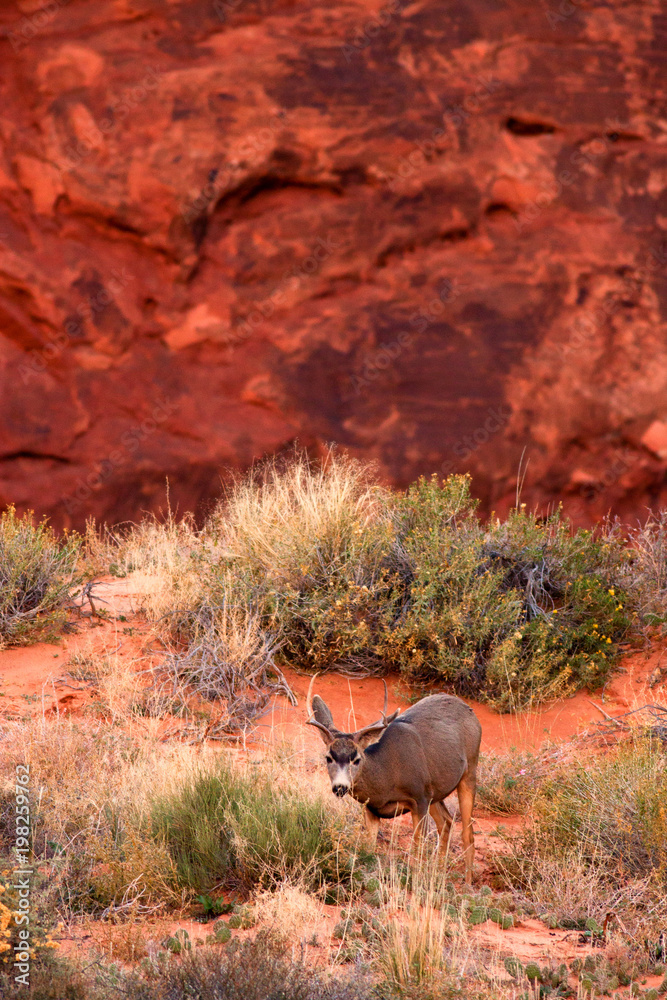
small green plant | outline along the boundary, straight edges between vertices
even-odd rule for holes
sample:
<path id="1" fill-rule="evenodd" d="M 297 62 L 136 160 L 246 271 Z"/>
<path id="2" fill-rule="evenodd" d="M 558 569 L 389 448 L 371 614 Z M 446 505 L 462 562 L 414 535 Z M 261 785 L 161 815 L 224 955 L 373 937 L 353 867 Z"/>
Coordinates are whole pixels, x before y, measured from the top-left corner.
<path id="1" fill-rule="evenodd" d="M 179 954 L 192 950 L 192 943 L 188 932 L 184 929 L 179 929 L 173 935 L 169 936 L 162 942 L 162 946 L 173 954 Z"/>
<path id="2" fill-rule="evenodd" d="M 20 517 L 11 506 L 0 515 L 0 648 L 4 645 L 19 645 L 55 637 L 63 623 L 71 590 L 77 581 L 77 562 L 80 550 L 80 539 L 74 535 L 66 536 L 60 541 L 44 520 L 35 526 L 30 512 Z"/>
<path id="3" fill-rule="evenodd" d="M 196 896 L 196 902 L 200 903 L 204 911 L 204 918 L 209 919 L 234 911 L 234 903 L 225 903 L 223 899 L 219 898 L 213 899 L 209 894 Z"/>
<path id="4" fill-rule="evenodd" d="M 319 797 L 307 796 L 295 785 L 282 785 L 268 772 L 243 772 L 221 762 L 215 772 L 202 773 L 186 780 L 177 793 L 154 801 L 152 812 L 153 835 L 166 845 L 176 866 L 181 884 L 205 895 L 212 885 L 225 885 L 230 888 L 247 888 L 279 884 L 287 877 L 299 878 L 312 889 L 350 885 L 355 858 L 346 848 L 344 831 L 334 825 L 328 803 Z"/>

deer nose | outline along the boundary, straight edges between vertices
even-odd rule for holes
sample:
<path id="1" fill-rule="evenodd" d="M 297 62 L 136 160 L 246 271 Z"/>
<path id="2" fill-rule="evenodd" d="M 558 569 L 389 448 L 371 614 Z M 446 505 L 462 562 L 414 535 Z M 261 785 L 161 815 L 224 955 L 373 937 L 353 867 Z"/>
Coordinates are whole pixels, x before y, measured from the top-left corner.
<path id="1" fill-rule="evenodd" d="M 347 793 L 349 789 L 346 785 L 336 784 L 332 786 L 332 790 L 336 796 L 340 797 L 344 797 Z"/>

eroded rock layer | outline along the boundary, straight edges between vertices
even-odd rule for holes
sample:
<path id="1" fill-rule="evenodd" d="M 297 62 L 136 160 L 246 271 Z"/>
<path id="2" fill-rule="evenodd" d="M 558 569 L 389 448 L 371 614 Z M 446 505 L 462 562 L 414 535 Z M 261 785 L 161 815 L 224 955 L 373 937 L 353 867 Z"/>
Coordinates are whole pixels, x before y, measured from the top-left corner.
<path id="1" fill-rule="evenodd" d="M 384 478 L 399 485 L 431 471 L 470 470 L 486 511 L 513 503 L 520 466 L 525 502 L 545 504 L 561 499 L 582 524 L 611 508 L 626 517 L 667 501 L 667 233 L 665 80 L 667 15 L 658 0 L 603 3 L 592 0 L 468 0 L 314 5 L 304 0 L 25 0 L 0 10 L 2 65 L 0 120 L 0 501 L 48 514 L 56 524 L 81 526 L 87 515 L 114 522 L 163 505 L 165 478 L 178 509 L 196 509 L 219 492 L 221 475 L 298 441 L 316 453 L 329 441 L 377 462 Z"/>

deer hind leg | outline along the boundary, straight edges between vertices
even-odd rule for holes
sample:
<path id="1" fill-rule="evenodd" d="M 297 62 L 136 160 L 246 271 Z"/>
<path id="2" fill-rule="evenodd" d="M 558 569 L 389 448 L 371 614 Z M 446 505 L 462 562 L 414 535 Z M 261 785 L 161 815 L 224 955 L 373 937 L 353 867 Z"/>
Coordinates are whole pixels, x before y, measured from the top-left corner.
<path id="1" fill-rule="evenodd" d="M 461 816 L 462 828 L 463 855 L 464 859 L 466 884 L 471 884 L 472 880 L 474 856 L 474 838 L 472 817 L 476 788 L 475 773 L 465 775 L 461 780 L 457 788 L 458 799 Z"/>
<path id="2" fill-rule="evenodd" d="M 446 853 L 450 842 L 452 823 L 452 817 L 444 802 L 432 802 L 429 811 L 436 824 L 439 840 L 439 853 Z"/>
<path id="3" fill-rule="evenodd" d="M 376 845 L 380 823 L 380 819 L 372 813 L 370 811 L 365 805 L 362 814 L 362 818 L 365 831 L 372 845 Z"/>

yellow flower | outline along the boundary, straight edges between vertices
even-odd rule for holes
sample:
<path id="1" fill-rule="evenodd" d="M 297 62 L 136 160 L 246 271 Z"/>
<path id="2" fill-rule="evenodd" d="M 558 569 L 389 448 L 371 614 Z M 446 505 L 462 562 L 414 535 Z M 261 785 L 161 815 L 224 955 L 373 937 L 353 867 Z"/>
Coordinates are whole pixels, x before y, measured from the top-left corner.
<path id="1" fill-rule="evenodd" d="M 612 641 L 613 640 L 609 637 L 607 637 L 606 641 L 609 645 Z"/>
<path id="2" fill-rule="evenodd" d="M 615 590 L 613 587 L 608 590 L 609 595 L 614 596 L 615 594 Z"/>
<path id="3" fill-rule="evenodd" d="M 592 627 L 593 630 L 597 630 L 598 628 L 598 626 L 595 622 Z"/>

